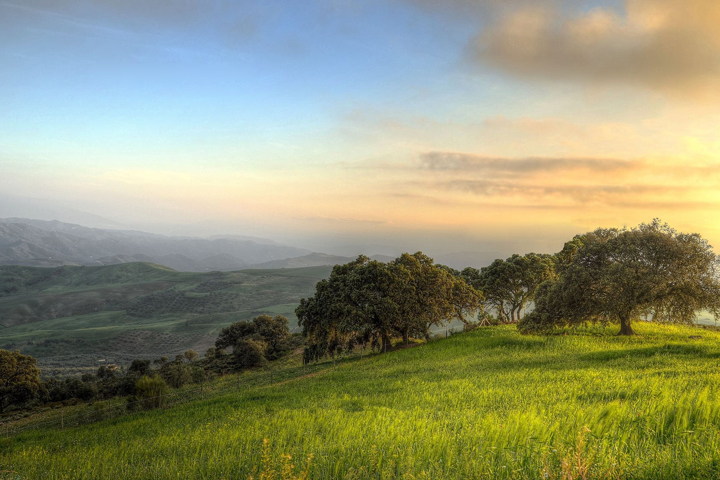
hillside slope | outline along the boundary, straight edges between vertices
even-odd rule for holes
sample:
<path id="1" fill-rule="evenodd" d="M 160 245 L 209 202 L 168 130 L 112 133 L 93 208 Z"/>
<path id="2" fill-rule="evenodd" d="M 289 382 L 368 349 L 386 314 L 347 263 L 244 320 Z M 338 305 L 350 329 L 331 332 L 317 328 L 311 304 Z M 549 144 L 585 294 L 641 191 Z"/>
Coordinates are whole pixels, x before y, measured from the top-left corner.
<path id="1" fill-rule="evenodd" d="M 339 264 L 344 264 L 353 261 L 356 257 L 348 257 L 314 252 L 310 254 L 298 257 L 270 261 L 252 266 L 253 269 L 270 269 L 297 268 L 319 266 L 333 266 Z M 395 259 L 392 257 L 381 255 L 374 255 L 369 258 L 386 263 Z"/>
<path id="2" fill-rule="evenodd" d="M 316 282 L 330 274 L 330 266 L 300 269 L 197 273 L 178 272 L 162 266 L 145 263 L 130 263 L 99 267 L 64 266 L 55 268 L 0 266 L 0 348 L 15 350 L 35 356 L 46 373 L 76 369 L 95 370 L 102 363 L 125 364 L 136 358 L 157 358 L 164 355 L 173 356 L 191 348 L 202 354 L 212 345 L 219 330 L 234 321 L 247 320 L 262 313 L 283 314 L 289 318 L 291 329 L 297 327 L 294 311 L 300 298 L 312 295 Z"/>
<path id="3" fill-rule="evenodd" d="M 504 479 L 573 478 L 667 479 L 716 478 L 720 477 L 720 375 L 716 367 L 720 352 L 720 334 L 710 330 L 638 324 L 639 337 L 616 337 L 613 329 L 580 330 L 568 336 L 523 337 L 512 327 L 489 327 L 417 347 L 338 364 L 336 368 L 270 386 L 244 386 L 237 391 L 165 410 L 140 413 L 85 427 L 32 433 L 0 442 L 0 468 L 14 471 L 21 478 L 128 479 L 223 478 L 244 479 L 262 467 L 261 446 L 267 438 L 269 467 L 280 469 L 280 454 L 289 454 L 299 468 L 311 454 L 310 479 L 418 478 L 429 479 L 499 478 Z"/>

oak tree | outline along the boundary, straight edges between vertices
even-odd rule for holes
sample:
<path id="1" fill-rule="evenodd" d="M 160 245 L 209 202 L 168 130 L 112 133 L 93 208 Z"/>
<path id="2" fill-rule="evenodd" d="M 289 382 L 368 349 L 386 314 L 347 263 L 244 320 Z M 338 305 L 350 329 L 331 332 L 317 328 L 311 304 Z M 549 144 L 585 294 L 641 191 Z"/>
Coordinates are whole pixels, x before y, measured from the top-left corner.
<path id="1" fill-rule="evenodd" d="M 0 413 L 4 413 L 5 409 L 11 406 L 19 406 L 36 397 L 41 387 L 40 376 L 40 371 L 36 365 L 36 359 L 27 355 L 23 355 L 18 351 L 0 350 Z"/>
<path id="2" fill-rule="evenodd" d="M 578 325 L 586 322 L 619 323 L 621 335 L 633 335 L 632 322 L 643 314 L 655 321 L 679 323 L 693 323 L 699 310 L 708 310 L 717 317 L 720 312 L 720 262 L 708 242 L 698 234 L 680 233 L 656 219 L 652 222 L 631 229 L 606 228 L 575 237 L 558 255 L 558 279 L 543 285 L 538 292 L 535 310 L 522 321 L 519 327 L 526 332 L 547 330 L 557 326 Z"/>

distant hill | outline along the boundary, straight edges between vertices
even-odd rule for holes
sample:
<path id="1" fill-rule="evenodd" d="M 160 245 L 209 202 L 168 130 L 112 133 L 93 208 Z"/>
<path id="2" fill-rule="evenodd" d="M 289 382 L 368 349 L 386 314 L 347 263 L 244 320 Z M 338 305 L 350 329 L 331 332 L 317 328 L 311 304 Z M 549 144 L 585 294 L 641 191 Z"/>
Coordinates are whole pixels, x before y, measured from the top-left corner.
<path id="1" fill-rule="evenodd" d="M 57 201 L 2 194 L 0 194 L 0 219 L 13 217 L 28 218 L 43 220 L 59 220 L 65 223 L 86 225 L 98 228 L 120 228 L 119 224 L 113 220 L 87 212 L 76 209 Z"/>
<path id="2" fill-rule="evenodd" d="M 232 271 L 252 265 L 306 255 L 308 250 L 278 244 L 270 240 L 247 237 L 213 237 L 208 239 L 189 237 L 172 237 L 135 231 L 97 229 L 56 221 L 48 221 L 17 218 L 0 219 L 0 265 L 21 265 L 45 267 L 64 265 L 79 265 L 94 266 L 142 261 L 164 265 L 180 271 Z"/>
<path id="3" fill-rule="evenodd" d="M 314 252 L 310 254 L 298 257 L 285 259 L 275 260 L 251 266 L 251 268 L 257 269 L 271 269 L 294 268 L 321 266 L 333 266 L 339 264 L 344 264 L 354 260 L 357 257 L 350 257 L 325 254 Z M 374 255 L 369 258 L 383 262 L 394 261 L 393 257 L 382 255 Z"/>
<path id="4" fill-rule="evenodd" d="M 457 252 L 448 254 L 440 255 L 434 257 L 435 262 L 449 266 L 453 268 L 461 270 L 467 267 L 479 268 L 490 265 L 495 259 L 508 257 L 508 255 L 495 251 L 487 251 L 483 252 L 479 251 L 471 251 L 469 252 Z"/>
<path id="5" fill-rule="evenodd" d="M 331 267 L 321 267 L 275 270 L 251 270 L 228 272 L 179 272 L 163 266 L 149 263 L 126 263 L 106 266 L 63 266 L 48 268 L 21 266 L 0 266 L 0 348 L 20 351 L 38 358 L 41 368 L 48 373 L 71 370 L 92 371 L 100 365 L 99 358 L 108 363 L 126 364 L 136 358 L 154 359 L 164 355 L 171 357 L 192 348 L 201 354 L 213 345 L 219 329 L 235 321 L 248 320 L 260 314 L 283 315 L 289 319 L 291 329 L 297 329 L 297 320 L 293 313 L 300 299 L 313 294 L 316 282 L 329 275 Z"/>

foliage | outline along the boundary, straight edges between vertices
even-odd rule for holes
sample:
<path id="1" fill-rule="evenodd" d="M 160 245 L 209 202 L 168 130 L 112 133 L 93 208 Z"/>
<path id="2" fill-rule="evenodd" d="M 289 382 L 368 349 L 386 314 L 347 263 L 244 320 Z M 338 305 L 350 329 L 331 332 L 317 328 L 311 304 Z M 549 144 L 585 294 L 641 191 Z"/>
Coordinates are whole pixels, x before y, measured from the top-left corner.
<path id="1" fill-rule="evenodd" d="M 215 345 L 216 349 L 223 349 L 234 346 L 239 339 L 251 336 L 257 332 L 255 326 L 252 322 L 244 321 L 240 321 L 234 323 L 229 326 L 222 329 L 216 340 Z"/>
<path id="2" fill-rule="evenodd" d="M 632 229 L 600 229 L 572 239 L 558 255 L 558 279 L 546 283 L 538 290 L 535 310 L 518 325 L 523 332 L 546 331 L 558 326 L 579 325 L 587 322 L 620 323 L 622 334 L 633 334 L 631 322 L 642 314 L 658 322 L 691 323 L 699 310 L 707 309 L 717 316 L 720 311 L 720 262 L 705 239 L 699 235 L 680 233 L 656 219 L 651 224 L 644 224 Z"/>
<path id="3" fill-rule="evenodd" d="M 179 388 L 188 383 L 192 382 L 194 377 L 193 374 L 193 367 L 183 361 L 174 361 L 162 366 L 159 372 L 160 376 L 171 386 L 174 388 Z M 180 359 L 185 359 L 182 355 Z"/>
<path id="4" fill-rule="evenodd" d="M 513 323 L 521 320 L 522 312 L 533 299 L 539 285 L 544 282 L 553 278 L 555 271 L 555 262 L 552 255 L 530 253 L 523 256 L 515 254 L 505 260 L 497 259 L 490 265 L 478 271 L 472 268 L 466 268 L 461 274 L 470 284 L 484 293 L 486 305 L 496 312 L 498 320 L 502 323 Z"/>
<path id="5" fill-rule="evenodd" d="M 216 349 L 221 349 L 231 346 L 237 349 L 238 342 L 251 340 L 255 342 L 259 345 L 263 345 L 262 355 L 269 360 L 275 360 L 283 356 L 288 350 L 286 343 L 290 336 L 288 325 L 288 319 L 280 314 L 274 317 L 264 314 L 253 318 L 251 322 L 244 321 L 236 322 L 225 328 L 221 331 L 216 341 Z"/>
<path id="6" fill-rule="evenodd" d="M 281 315 L 276 315 L 274 318 L 268 315 L 261 315 L 254 318 L 253 321 L 257 334 L 266 345 L 264 356 L 269 360 L 274 360 L 280 358 L 285 352 L 284 343 L 290 335 L 287 318 Z"/>
<path id="7" fill-rule="evenodd" d="M 128 406 L 140 406 L 145 409 L 160 408 L 163 406 L 165 397 L 168 395 L 168 387 L 164 380 L 158 374 L 151 377 L 146 375 L 142 376 L 135 384 L 135 396 L 128 397 Z"/>
<path id="8" fill-rule="evenodd" d="M 131 363 L 130 367 L 128 369 L 128 373 L 140 376 L 148 375 L 150 371 L 150 360 L 135 359 Z"/>
<path id="9" fill-rule="evenodd" d="M 460 278 L 454 276 L 447 268 L 434 265 L 432 259 L 419 252 L 413 255 L 406 254 L 386 264 L 361 256 L 352 262 L 334 267 L 329 279 L 318 282 L 314 296 L 301 301 L 296 313 L 304 335 L 310 340 L 306 353 L 306 360 L 315 360 L 327 355 L 335 355 L 362 343 L 386 351 L 393 337 L 400 336 L 406 342 L 412 337 L 428 337 L 430 327 L 442 325 L 456 317 L 464 321 L 469 312 L 474 312 L 481 308 L 482 295 Z"/>
<path id="10" fill-rule="evenodd" d="M 0 413 L 4 412 L 9 406 L 20 406 L 33 399 L 38 395 L 41 386 L 40 377 L 40 371 L 36 366 L 36 359 L 30 356 L 23 355 L 18 351 L 0 350 Z"/>
<path id="11" fill-rule="evenodd" d="M 246 340 L 239 340 L 234 347 L 233 354 L 237 364 L 241 368 L 249 368 L 257 366 L 263 366 L 266 362 L 266 358 L 264 355 L 266 348 L 265 344 L 256 340 L 248 339 Z"/>

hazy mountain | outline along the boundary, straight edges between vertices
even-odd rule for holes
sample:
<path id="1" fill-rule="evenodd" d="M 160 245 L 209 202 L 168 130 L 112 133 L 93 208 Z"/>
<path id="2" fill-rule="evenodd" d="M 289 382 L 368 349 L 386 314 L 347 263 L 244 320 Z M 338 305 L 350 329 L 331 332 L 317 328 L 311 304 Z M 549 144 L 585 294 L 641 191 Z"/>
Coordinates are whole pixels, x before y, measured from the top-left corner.
<path id="1" fill-rule="evenodd" d="M 331 255 L 314 252 L 311 254 L 299 257 L 271 261 L 251 266 L 250 268 L 259 269 L 299 268 L 303 267 L 322 266 L 332 266 L 338 264 L 344 264 L 354 260 L 358 257 Z M 382 255 L 375 255 L 370 257 L 373 260 L 377 260 L 381 262 L 393 261 L 394 257 Z"/>
<path id="2" fill-rule="evenodd" d="M 282 245 L 272 240 L 268 239 L 259 237 L 252 236 L 238 235 L 215 235 L 208 237 L 211 240 L 216 240 L 220 239 L 225 240 L 231 240 L 250 241 L 261 244 L 266 245 Z"/>
<path id="3" fill-rule="evenodd" d="M 252 240 L 232 237 L 217 237 L 208 239 L 189 237 L 171 237 L 143 232 L 89 228 L 57 221 L 48 221 L 16 218 L 0 219 L 0 264 L 8 265 L 12 264 L 36 266 L 79 265 L 106 265 L 142 261 L 155 263 L 183 271 L 235 270 L 251 265 L 307 255 L 308 250 L 277 244 L 271 240 L 261 239 Z"/>
<path id="4" fill-rule="evenodd" d="M 479 268 L 490 265 L 495 259 L 509 257 L 499 252 L 485 252 L 471 251 L 469 252 L 459 252 L 435 256 L 434 258 L 435 262 L 446 265 L 453 268 L 461 270 L 467 267 Z"/>
<path id="5" fill-rule="evenodd" d="M 40 199 L 0 194 L 0 219 L 9 217 L 30 218 L 49 221 L 56 220 L 73 224 L 89 225 L 100 228 L 117 228 L 120 226 L 117 222 L 101 216 L 79 210 L 55 201 Z"/>

